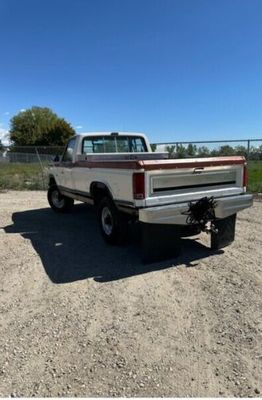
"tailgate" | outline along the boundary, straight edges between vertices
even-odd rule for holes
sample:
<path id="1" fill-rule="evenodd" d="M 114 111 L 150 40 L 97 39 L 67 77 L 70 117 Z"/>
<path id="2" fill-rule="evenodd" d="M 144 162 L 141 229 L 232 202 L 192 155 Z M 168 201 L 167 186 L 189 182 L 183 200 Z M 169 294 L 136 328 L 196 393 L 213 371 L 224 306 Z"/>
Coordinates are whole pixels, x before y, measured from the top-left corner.
<path id="1" fill-rule="evenodd" d="M 163 168 L 158 170 L 150 169 L 146 172 L 146 185 L 147 189 L 146 206 L 169 204 L 177 202 L 193 201 L 205 196 L 221 197 L 244 193 L 243 182 L 243 168 L 245 161 L 243 157 L 234 157 L 231 166 L 229 162 L 230 158 L 226 157 L 227 161 L 223 166 L 223 158 L 216 158 L 216 162 L 211 161 L 209 166 L 205 159 L 202 163 L 200 158 L 195 162 L 189 159 L 178 162 L 174 161 L 174 169 L 169 163 L 167 169 Z"/>

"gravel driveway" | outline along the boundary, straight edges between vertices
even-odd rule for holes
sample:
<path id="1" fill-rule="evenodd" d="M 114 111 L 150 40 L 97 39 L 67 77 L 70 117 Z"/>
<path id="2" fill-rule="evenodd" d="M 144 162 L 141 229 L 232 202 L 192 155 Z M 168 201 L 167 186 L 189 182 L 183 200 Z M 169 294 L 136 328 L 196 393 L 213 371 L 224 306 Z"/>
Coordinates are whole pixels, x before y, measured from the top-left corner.
<path id="1" fill-rule="evenodd" d="M 196 396 L 261 396 L 262 388 L 261 294 L 262 244 L 262 202 L 255 202 L 253 207 L 238 215 L 236 241 L 223 251 L 213 252 L 204 246 L 207 239 L 206 235 L 184 240 L 181 255 L 174 260 L 144 265 L 140 260 L 139 245 L 132 239 L 125 247 L 110 247 L 101 240 L 93 209 L 81 204 L 76 205 L 72 214 L 56 215 L 48 206 L 45 192 L 17 192 L 0 193 L 0 350 L 0 396 Z"/>

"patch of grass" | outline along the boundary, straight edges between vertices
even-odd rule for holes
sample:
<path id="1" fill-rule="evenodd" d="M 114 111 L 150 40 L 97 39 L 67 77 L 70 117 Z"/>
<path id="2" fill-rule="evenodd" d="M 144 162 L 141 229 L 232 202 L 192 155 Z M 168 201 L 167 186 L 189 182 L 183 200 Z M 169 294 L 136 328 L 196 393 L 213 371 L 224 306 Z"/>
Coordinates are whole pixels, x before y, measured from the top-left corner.
<path id="1" fill-rule="evenodd" d="M 40 164 L 36 163 L 10 163 L 0 162 L 0 189 L 27 190 L 41 190 L 46 189 L 47 186 L 46 177 L 44 177 L 44 182 Z"/>
<path id="2" fill-rule="evenodd" d="M 258 161 L 249 161 L 248 164 L 248 191 L 254 193 L 262 193 L 262 160 Z"/>

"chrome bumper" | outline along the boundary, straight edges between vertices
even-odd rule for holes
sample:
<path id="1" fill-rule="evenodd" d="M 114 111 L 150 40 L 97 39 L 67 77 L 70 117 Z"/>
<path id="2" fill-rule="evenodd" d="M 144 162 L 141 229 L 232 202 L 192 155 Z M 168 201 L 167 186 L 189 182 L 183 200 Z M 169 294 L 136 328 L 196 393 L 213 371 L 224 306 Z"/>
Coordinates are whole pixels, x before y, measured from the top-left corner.
<path id="1" fill-rule="evenodd" d="M 182 213 L 188 210 L 188 203 L 180 203 L 166 206 L 158 206 L 140 209 L 139 212 L 139 219 L 141 222 L 155 224 L 169 224 L 186 225 L 186 220 L 187 216 L 183 215 Z M 216 217 L 220 219 L 225 218 L 253 205 L 253 196 L 250 194 L 244 194 L 242 195 L 238 195 L 215 199 L 216 203 L 215 212 Z"/>

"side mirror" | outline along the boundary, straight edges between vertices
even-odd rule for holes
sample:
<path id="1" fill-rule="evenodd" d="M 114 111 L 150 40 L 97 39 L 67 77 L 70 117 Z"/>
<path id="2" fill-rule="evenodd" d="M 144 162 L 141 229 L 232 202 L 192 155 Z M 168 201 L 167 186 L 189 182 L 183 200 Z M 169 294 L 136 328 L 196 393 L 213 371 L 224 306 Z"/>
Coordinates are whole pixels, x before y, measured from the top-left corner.
<path id="1" fill-rule="evenodd" d="M 61 157 L 57 154 L 57 156 L 56 154 L 53 160 L 55 162 L 59 162 Z"/>

